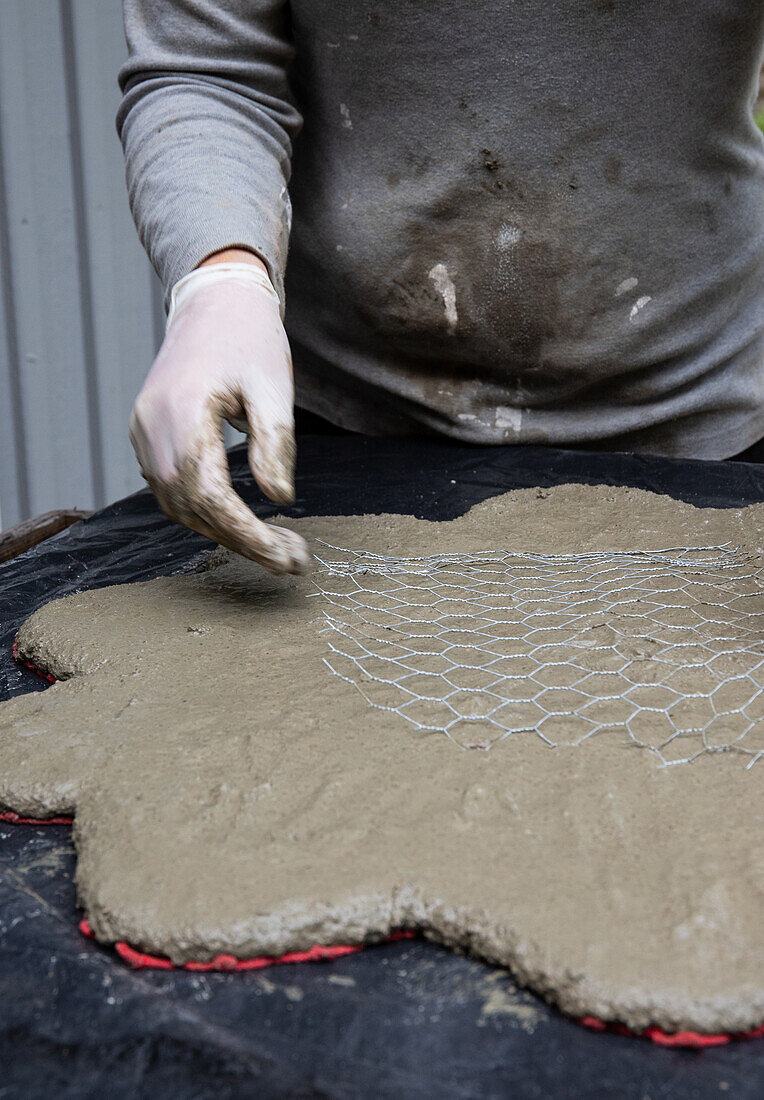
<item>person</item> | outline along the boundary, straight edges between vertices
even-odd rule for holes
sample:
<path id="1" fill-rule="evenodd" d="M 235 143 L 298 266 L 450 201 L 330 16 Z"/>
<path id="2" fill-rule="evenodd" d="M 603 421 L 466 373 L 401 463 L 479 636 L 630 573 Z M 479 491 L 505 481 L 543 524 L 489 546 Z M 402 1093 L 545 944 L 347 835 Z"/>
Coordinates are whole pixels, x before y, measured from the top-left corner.
<path id="1" fill-rule="evenodd" d="M 170 313 L 166 338 L 134 406 L 130 433 L 145 477 L 167 515 L 276 571 L 301 571 L 308 563 L 307 547 L 295 534 L 259 521 L 232 489 L 222 438 L 224 418 L 247 431 L 251 472 L 264 493 L 281 504 L 293 500 L 293 400 L 341 428 L 370 433 L 434 433 L 477 444 L 538 443 L 708 458 L 726 458 L 764 437 L 764 143 L 752 116 L 764 39 L 764 0 L 547 0 L 479 0 L 470 4 L 421 0 L 123 0 L 129 55 L 120 75 L 123 98 L 118 117 L 131 205 L 142 240 L 166 288 Z"/>

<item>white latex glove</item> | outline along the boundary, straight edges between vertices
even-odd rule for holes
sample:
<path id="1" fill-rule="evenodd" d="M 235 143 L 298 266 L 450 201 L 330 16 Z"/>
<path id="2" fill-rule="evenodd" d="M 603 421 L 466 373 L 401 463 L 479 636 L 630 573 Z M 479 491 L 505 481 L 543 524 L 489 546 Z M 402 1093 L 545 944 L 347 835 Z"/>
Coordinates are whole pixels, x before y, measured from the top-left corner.
<path id="1" fill-rule="evenodd" d="M 310 555 L 303 539 L 292 532 L 260 521 L 233 489 L 222 433 L 223 419 L 229 419 L 248 433 L 249 463 L 253 476 L 264 493 L 279 504 L 294 500 L 293 470 L 295 458 L 292 367 L 288 341 L 280 318 L 278 298 L 265 271 L 248 263 L 219 263 L 196 270 L 174 286 L 164 342 L 137 398 L 130 421 L 130 437 L 143 474 L 164 512 L 171 518 L 278 573 L 298 573 L 310 568 Z"/>

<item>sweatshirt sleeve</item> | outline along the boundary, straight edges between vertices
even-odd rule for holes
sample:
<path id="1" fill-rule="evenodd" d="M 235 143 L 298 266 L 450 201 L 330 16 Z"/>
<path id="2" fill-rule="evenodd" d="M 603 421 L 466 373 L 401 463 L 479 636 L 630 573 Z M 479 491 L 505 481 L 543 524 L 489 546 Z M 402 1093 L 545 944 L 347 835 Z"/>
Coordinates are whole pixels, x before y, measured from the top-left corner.
<path id="1" fill-rule="evenodd" d="M 129 57 L 119 74 L 123 96 L 116 122 L 125 154 L 129 200 L 140 238 L 168 293 L 174 284 L 213 252 L 236 245 L 254 250 L 266 264 L 283 305 L 283 283 L 291 216 L 288 186 L 292 142 L 302 122 L 288 89 L 287 68 L 292 56 L 285 0 L 122 0 Z"/>

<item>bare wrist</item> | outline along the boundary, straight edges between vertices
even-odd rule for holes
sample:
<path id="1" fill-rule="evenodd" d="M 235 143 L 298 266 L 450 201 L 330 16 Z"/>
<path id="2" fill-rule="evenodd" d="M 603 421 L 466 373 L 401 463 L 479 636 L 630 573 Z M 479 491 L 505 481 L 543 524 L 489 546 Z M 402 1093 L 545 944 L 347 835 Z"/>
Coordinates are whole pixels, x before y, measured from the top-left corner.
<path id="1" fill-rule="evenodd" d="M 267 274 L 269 274 L 267 266 L 257 254 L 250 250 L 237 247 L 232 247 L 213 253 L 202 261 L 197 267 L 200 268 L 214 265 L 220 263 L 248 263 L 259 268 Z"/>

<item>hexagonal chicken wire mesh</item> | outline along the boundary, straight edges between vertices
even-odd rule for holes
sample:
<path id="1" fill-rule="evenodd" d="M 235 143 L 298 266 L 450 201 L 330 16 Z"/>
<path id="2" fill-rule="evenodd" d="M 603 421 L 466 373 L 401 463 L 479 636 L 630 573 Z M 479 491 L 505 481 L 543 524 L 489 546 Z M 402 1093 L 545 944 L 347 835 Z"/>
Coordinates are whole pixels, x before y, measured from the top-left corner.
<path id="1" fill-rule="evenodd" d="M 663 765 L 688 763 L 704 753 L 738 752 L 752 765 L 764 755 L 764 576 L 756 559 L 733 546 L 674 548 L 648 552 L 596 552 L 554 555 L 497 551 L 404 558 L 324 545 L 335 557 L 317 558 L 315 585 L 324 602 L 320 620 L 330 648 L 329 670 L 358 689 L 372 707 L 396 713 L 418 731 L 441 732 L 465 748 L 487 748 L 512 735 L 533 734 L 550 746 L 577 745 L 608 730 L 657 755 Z"/>

